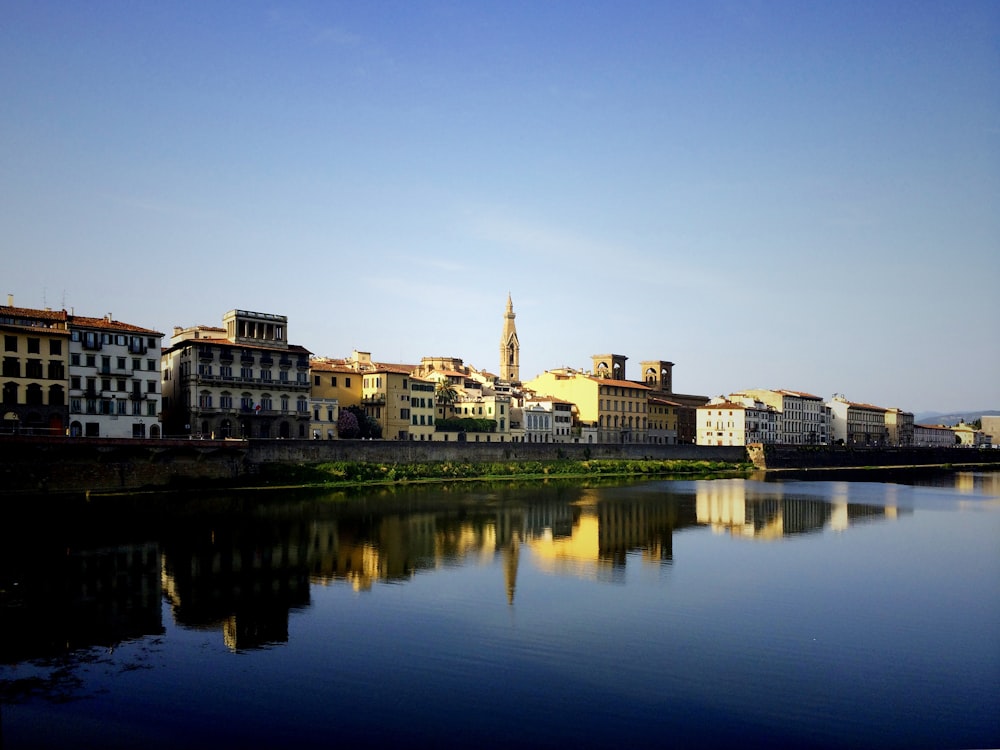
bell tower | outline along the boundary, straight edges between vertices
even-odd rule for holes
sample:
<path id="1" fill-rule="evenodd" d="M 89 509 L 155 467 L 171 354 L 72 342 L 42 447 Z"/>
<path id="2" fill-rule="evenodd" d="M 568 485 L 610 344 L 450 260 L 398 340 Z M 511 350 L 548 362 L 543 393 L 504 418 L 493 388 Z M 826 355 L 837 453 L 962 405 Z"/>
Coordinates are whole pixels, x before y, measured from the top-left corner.
<path id="1" fill-rule="evenodd" d="M 511 297 L 508 293 L 503 329 L 500 344 L 500 381 L 515 383 L 519 382 L 519 343 L 514 320 L 516 316 L 513 310 Z"/>

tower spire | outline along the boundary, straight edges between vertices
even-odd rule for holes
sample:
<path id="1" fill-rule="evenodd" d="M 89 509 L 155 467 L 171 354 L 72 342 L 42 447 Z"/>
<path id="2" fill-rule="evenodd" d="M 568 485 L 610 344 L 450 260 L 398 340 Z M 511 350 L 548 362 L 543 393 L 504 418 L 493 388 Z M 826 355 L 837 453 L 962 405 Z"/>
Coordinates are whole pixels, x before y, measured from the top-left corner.
<path id="1" fill-rule="evenodd" d="M 513 383 L 519 382 L 519 343 L 514 320 L 516 316 L 513 310 L 512 298 L 509 291 L 505 311 L 503 328 L 500 345 L 500 380 Z"/>

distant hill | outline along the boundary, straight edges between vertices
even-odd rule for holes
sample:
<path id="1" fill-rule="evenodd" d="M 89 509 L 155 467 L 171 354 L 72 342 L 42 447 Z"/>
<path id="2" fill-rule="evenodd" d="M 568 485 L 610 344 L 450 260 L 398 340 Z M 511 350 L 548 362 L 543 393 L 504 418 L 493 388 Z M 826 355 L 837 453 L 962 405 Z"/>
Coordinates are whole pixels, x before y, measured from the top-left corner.
<path id="1" fill-rule="evenodd" d="M 983 416 L 1000 416 L 1000 411 L 996 410 L 982 410 L 980 411 L 950 412 L 951 413 L 930 412 L 915 414 L 914 419 L 915 423 L 920 424 L 930 424 L 935 425 L 939 424 L 953 426 L 963 421 L 969 423 L 981 418 Z"/>

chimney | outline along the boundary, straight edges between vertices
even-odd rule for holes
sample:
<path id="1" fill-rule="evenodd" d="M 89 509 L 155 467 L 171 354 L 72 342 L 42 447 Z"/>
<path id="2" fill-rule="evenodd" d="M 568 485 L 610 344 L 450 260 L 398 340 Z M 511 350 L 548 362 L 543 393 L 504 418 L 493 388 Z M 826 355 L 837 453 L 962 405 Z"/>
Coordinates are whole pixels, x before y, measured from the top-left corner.
<path id="1" fill-rule="evenodd" d="M 8 294 L 7 302 L 7 306 L 12 307 L 14 306 L 14 299 L 13 294 Z"/>

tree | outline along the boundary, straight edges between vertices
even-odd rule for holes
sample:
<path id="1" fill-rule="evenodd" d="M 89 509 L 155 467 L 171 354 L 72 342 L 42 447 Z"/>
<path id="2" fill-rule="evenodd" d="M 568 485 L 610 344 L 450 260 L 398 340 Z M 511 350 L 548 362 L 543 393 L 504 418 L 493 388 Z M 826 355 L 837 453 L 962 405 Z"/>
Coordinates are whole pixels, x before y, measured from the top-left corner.
<path id="1" fill-rule="evenodd" d="M 341 409 L 337 423 L 337 428 L 340 438 L 345 439 L 354 439 L 360 437 L 360 430 L 358 420 L 355 414 L 349 409 Z"/>
<path id="2" fill-rule="evenodd" d="M 459 395 L 457 390 L 452 382 L 448 380 L 440 380 L 437 385 L 435 394 L 438 404 L 443 407 L 441 417 L 447 418 L 447 406 L 453 406 L 457 400 Z"/>

